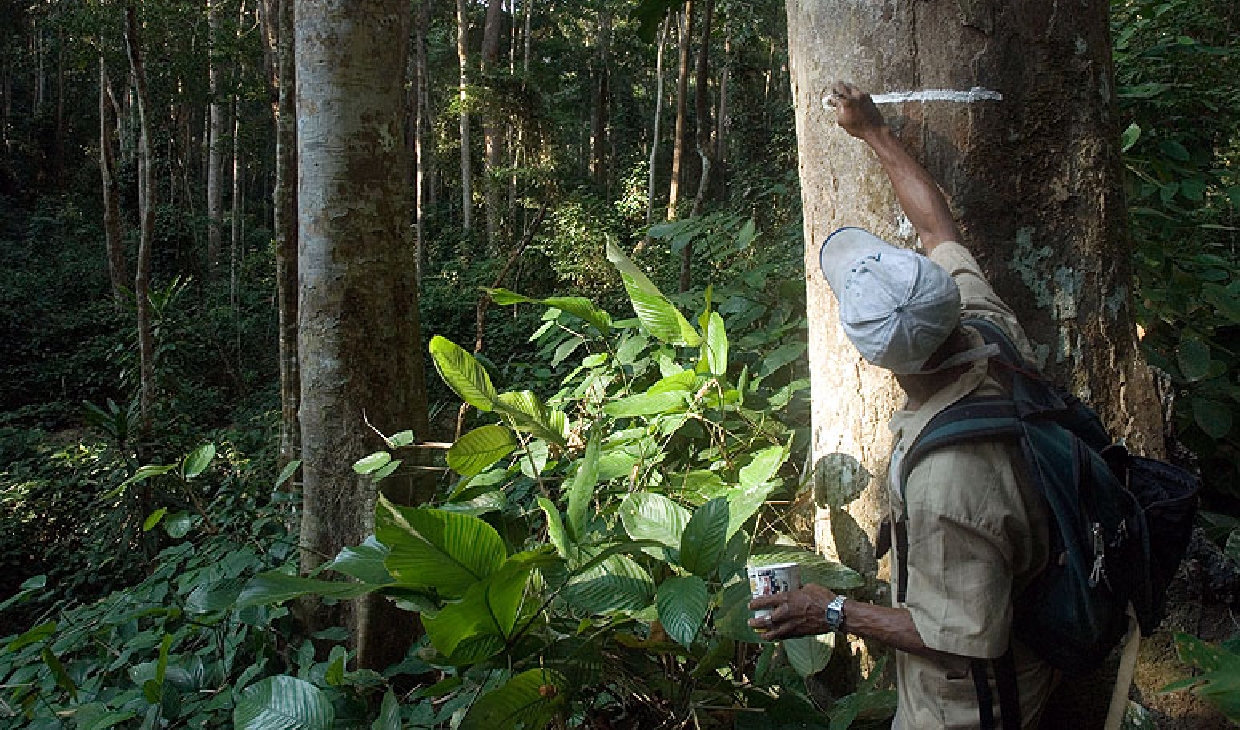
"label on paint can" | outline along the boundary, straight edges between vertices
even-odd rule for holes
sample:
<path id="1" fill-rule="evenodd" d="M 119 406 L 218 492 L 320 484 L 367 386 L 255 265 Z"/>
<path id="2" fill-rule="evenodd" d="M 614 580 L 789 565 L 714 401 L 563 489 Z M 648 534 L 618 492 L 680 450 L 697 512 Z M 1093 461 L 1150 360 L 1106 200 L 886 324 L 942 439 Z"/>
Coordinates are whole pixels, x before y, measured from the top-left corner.
<path id="1" fill-rule="evenodd" d="M 773 565 L 751 566 L 746 566 L 751 589 L 751 593 L 754 598 L 762 596 L 788 592 L 800 588 L 800 566 L 796 563 L 782 563 Z M 757 618 L 769 616 L 770 609 L 756 610 L 753 615 Z"/>

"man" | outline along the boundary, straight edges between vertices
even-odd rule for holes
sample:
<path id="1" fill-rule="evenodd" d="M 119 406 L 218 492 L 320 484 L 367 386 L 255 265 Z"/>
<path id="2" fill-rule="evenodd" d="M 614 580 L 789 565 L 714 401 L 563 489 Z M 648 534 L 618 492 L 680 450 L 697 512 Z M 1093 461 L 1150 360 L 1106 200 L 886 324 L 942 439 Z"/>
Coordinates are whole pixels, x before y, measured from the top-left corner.
<path id="1" fill-rule="evenodd" d="M 1049 550 L 1043 499 L 1024 476 L 1018 445 L 1001 442 L 973 442 L 936 449 L 914 464 L 902 491 L 897 483 L 901 459 L 926 424 L 946 407 L 969 395 L 1000 395 L 1002 387 L 992 374 L 988 358 L 995 352 L 973 328 L 960 325 L 961 314 L 998 325 L 1027 357 L 1030 345 L 1010 308 L 994 293 L 971 254 L 959 242 L 961 236 L 939 187 L 887 126 L 870 97 L 849 84 L 837 83 L 829 101 L 837 110 L 839 126 L 871 147 L 889 178 L 901 206 L 915 228 L 926 256 L 893 246 L 859 229 L 843 229 L 830 236 L 820 254 L 823 273 L 839 301 L 843 330 L 868 362 L 892 371 L 907 396 L 907 404 L 890 420 L 895 442 L 888 472 L 892 523 L 907 526 L 907 565 L 899 567 L 893 554 L 892 576 L 907 572 L 906 596 L 894 595 L 891 608 L 844 598 L 819 585 L 753 600 L 751 609 L 772 609 L 771 616 L 749 621 L 771 641 L 840 630 L 896 648 L 898 706 L 893 729 L 995 727 L 1035 727 L 1056 680 L 1055 671 L 1011 636 L 1012 601 L 1045 564 Z M 992 667 L 999 665 L 1014 671 L 1020 715 L 990 698 L 1004 694 Z"/>

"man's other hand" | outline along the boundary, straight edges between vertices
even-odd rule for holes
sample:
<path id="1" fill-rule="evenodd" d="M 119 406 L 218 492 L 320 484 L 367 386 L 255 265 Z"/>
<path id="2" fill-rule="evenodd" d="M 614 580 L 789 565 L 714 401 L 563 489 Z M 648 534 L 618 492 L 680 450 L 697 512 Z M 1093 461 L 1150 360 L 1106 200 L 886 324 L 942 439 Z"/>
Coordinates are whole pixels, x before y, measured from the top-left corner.
<path id="1" fill-rule="evenodd" d="M 775 641 L 802 636 L 828 633 L 825 611 L 835 594 L 825 587 L 811 584 L 797 590 L 754 598 L 748 605 L 751 610 L 771 610 L 770 616 L 750 619 L 749 626 L 762 633 L 764 640 Z"/>

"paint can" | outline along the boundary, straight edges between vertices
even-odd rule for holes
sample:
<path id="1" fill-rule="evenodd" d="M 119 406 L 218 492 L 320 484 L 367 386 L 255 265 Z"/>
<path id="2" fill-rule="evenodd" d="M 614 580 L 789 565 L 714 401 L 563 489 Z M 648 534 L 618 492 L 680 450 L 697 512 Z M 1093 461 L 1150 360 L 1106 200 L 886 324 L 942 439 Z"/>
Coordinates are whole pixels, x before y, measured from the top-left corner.
<path id="1" fill-rule="evenodd" d="M 751 593 L 754 598 L 762 596 L 789 592 L 801 587 L 800 572 L 800 566 L 796 563 L 781 563 L 772 565 L 746 566 L 751 589 Z M 754 611 L 755 619 L 770 616 L 770 609 Z"/>

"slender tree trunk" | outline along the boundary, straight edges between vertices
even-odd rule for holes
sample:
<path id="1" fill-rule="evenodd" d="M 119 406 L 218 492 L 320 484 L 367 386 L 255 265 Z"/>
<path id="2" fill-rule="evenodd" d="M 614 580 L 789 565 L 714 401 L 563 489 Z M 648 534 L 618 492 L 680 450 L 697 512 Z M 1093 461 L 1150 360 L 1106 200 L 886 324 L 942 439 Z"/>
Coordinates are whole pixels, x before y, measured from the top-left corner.
<path id="1" fill-rule="evenodd" d="M 240 109 L 239 98 L 234 95 L 233 102 L 232 154 L 232 191 L 230 225 L 230 303 L 235 314 L 239 309 L 238 279 L 239 269 L 243 255 L 243 245 L 244 175 L 243 152 L 240 143 Z"/>
<path id="2" fill-rule="evenodd" d="M 279 363 L 281 395 L 281 411 L 280 466 L 300 458 L 301 447 L 300 410 L 300 371 L 298 353 L 298 202 L 297 181 L 298 173 L 297 140 L 294 0 L 270 0 L 276 7 L 277 42 L 275 47 L 278 93 L 275 112 L 276 126 L 276 179 L 273 201 L 279 329 Z"/>
<path id="3" fill-rule="evenodd" d="M 220 52 L 222 28 L 221 0 L 207 0 L 208 28 L 208 75 L 210 99 L 209 111 L 207 178 L 206 202 L 208 231 L 206 270 L 209 277 L 219 263 L 222 250 L 223 204 L 223 164 L 226 115 L 224 105 L 220 102 L 222 65 Z"/>
<path id="4" fill-rule="evenodd" d="M 135 4 L 132 0 L 125 6 L 125 41 L 135 88 L 138 123 L 138 146 L 137 150 L 138 178 L 139 243 L 136 267 L 134 294 L 136 301 L 139 357 L 139 395 L 142 442 L 149 438 L 152 425 L 155 396 L 154 356 L 155 352 L 152 316 L 149 296 L 155 215 L 155 193 L 152 166 L 152 151 L 150 138 L 149 101 L 140 32 Z"/>
<path id="5" fill-rule="evenodd" d="M 472 167 L 470 137 L 471 122 L 468 107 L 469 64 L 468 53 L 468 34 L 469 26 L 466 0 L 457 0 L 457 49 L 460 73 L 459 80 L 459 101 L 461 106 L 459 120 L 461 149 L 460 154 L 462 209 L 462 230 L 467 235 L 472 232 Z"/>
<path id="6" fill-rule="evenodd" d="M 119 194 L 116 176 L 115 142 L 116 134 L 116 112 L 112 97 L 111 85 L 104 56 L 99 56 L 100 166 L 103 203 L 103 218 L 110 279 L 114 301 L 119 307 L 123 301 L 128 278 L 119 207 Z"/>
<path id="7" fill-rule="evenodd" d="M 677 216 L 677 206 L 679 202 L 679 189 L 682 182 L 685 133 L 688 110 L 688 89 L 690 64 L 691 28 L 693 13 L 693 0 L 687 0 L 681 14 L 679 38 L 679 56 L 677 82 L 677 101 L 672 164 L 667 212 L 667 220 L 674 220 Z"/>
<path id="8" fill-rule="evenodd" d="M 906 246 L 915 243 L 882 170 L 865 145 L 844 134 L 821 101 L 836 79 L 850 80 L 875 93 L 951 90 L 939 100 L 901 102 L 880 107 L 899 135 L 942 185 L 965 236 L 999 294 L 1016 310 L 1052 376 L 1099 407 L 1105 421 L 1137 451 L 1156 450 L 1161 424 L 1148 373 L 1137 352 L 1127 293 L 1131 290 L 1124 204 L 1105 0 L 1066 4 L 1028 0 L 999 4 L 943 4 L 896 0 L 860 4 L 838 0 L 787 0 L 790 59 L 797 126 L 806 249 L 814 459 L 843 453 L 877 476 L 884 474 L 892 442 L 886 419 L 904 398 L 888 373 L 863 363 L 838 326 L 837 304 L 819 270 L 819 244 L 837 227 L 856 224 Z M 818 513 L 819 546 L 872 576 L 876 570 L 871 544 L 884 507 L 886 479 L 880 476 L 851 504 Z M 967 93 L 976 87 L 996 94 Z"/>
<path id="9" fill-rule="evenodd" d="M 501 215 L 500 192 L 498 171 L 503 165 L 502 125 L 493 106 L 483 116 L 483 126 L 485 161 L 483 181 L 487 245 L 489 251 L 498 251 Z M 488 0 L 481 53 L 481 75 L 484 83 L 488 83 L 490 75 L 495 72 L 499 59 L 501 28 L 503 17 L 503 0 Z"/>
<path id="10" fill-rule="evenodd" d="M 408 161 L 401 138 L 404 84 L 411 7 L 407 0 L 298 0 L 296 24 L 299 183 L 301 411 L 303 462 L 302 568 L 308 571 L 336 555 L 343 546 L 359 544 L 373 529 L 376 485 L 349 469 L 354 461 L 384 445 L 366 424 L 389 434 L 409 427 L 422 436 L 428 429 L 413 245 L 409 240 L 410 205 Z M 382 668 L 403 657 L 412 637 L 416 619 L 382 597 L 354 601 L 347 619 L 362 667 Z M 408 504 L 430 496 L 416 493 L 411 473 L 399 472 L 383 481 L 383 493 L 397 503 Z M 323 610 L 310 617 L 316 622 L 331 618 Z"/>
<path id="11" fill-rule="evenodd" d="M 715 126 L 714 171 L 717 189 L 721 199 L 727 200 L 728 171 L 728 138 L 731 124 L 728 94 L 730 90 L 732 55 L 731 34 L 727 22 L 724 26 L 724 57 L 718 92 L 719 96 Z"/>
<path id="12" fill-rule="evenodd" d="M 415 196 L 415 221 L 417 281 L 420 288 L 424 268 L 428 254 L 426 236 L 426 216 L 431 203 L 429 187 L 433 157 L 430 147 L 431 142 L 430 73 L 427 50 L 427 37 L 430 26 L 430 10 L 431 0 L 420 0 L 417 4 L 414 36 L 416 67 L 415 120 L 414 140 L 416 163 Z"/>
<path id="13" fill-rule="evenodd" d="M 65 122 L 65 96 L 66 92 L 65 71 L 65 42 L 63 30 L 58 30 L 57 35 L 56 100 L 54 139 L 53 144 L 53 174 L 57 190 L 63 189 L 64 185 L 65 139 L 66 135 Z"/>
<path id="14" fill-rule="evenodd" d="M 691 214 L 695 218 L 703 214 L 710 188 L 713 168 L 714 144 L 711 122 L 711 106 L 709 96 L 709 50 L 714 0 L 704 0 L 702 38 L 697 59 L 695 85 L 696 146 L 700 161 L 700 174 Z M 691 285 L 691 271 L 693 252 L 693 243 L 691 239 L 681 250 L 679 285 L 680 292 L 688 291 Z"/>
<path id="15" fill-rule="evenodd" d="M 595 74 L 591 108 L 591 172 L 594 185 L 606 194 L 608 186 L 607 154 L 608 144 L 609 91 L 612 12 L 607 6 L 601 4 L 598 15 L 597 46 L 597 66 Z"/>
<path id="16" fill-rule="evenodd" d="M 648 172 L 646 225 L 653 223 L 656 194 L 656 173 L 660 136 L 660 128 L 663 111 L 664 91 L 664 54 L 669 23 L 669 19 L 665 17 L 661 24 L 658 38 L 656 58 L 655 107 L 653 122 Z"/>

